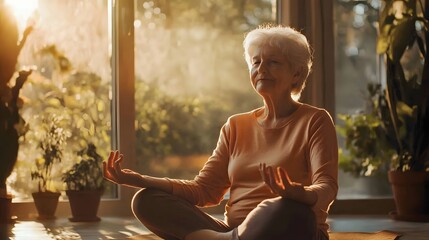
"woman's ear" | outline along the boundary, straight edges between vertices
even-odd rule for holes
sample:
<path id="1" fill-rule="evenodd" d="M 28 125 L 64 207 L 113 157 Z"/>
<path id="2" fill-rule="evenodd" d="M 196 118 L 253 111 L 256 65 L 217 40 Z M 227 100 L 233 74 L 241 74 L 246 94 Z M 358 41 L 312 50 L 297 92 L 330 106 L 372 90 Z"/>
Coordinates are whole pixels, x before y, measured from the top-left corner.
<path id="1" fill-rule="evenodd" d="M 302 77 L 304 71 L 304 67 L 301 67 L 297 68 L 293 76 L 296 78 L 298 78 Z"/>
<path id="2" fill-rule="evenodd" d="M 294 85 L 296 85 L 301 82 L 302 78 L 304 74 L 304 67 L 301 67 L 297 68 L 293 75 L 294 79 Z"/>

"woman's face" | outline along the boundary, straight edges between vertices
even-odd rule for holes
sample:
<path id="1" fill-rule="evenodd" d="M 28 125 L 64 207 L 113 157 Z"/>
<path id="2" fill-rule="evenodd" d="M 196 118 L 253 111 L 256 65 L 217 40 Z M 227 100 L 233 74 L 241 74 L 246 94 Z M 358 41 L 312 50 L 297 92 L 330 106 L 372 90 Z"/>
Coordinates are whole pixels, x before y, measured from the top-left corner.
<path id="1" fill-rule="evenodd" d="M 295 75 L 291 70 L 286 58 L 278 48 L 262 44 L 253 46 L 249 49 L 249 53 L 251 61 L 250 77 L 253 88 L 263 97 L 275 97 L 291 96 L 292 86 L 299 81 L 296 73 Z"/>

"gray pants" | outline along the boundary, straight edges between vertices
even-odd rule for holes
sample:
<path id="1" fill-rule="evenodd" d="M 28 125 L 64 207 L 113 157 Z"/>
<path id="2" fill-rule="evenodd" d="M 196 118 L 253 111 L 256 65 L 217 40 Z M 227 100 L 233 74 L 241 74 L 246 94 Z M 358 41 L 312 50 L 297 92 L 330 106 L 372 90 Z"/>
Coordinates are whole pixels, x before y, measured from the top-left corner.
<path id="1" fill-rule="evenodd" d="M 233 230 L 236 235 L 237 229 L 229 226 L 223 221 L 215 218 L 203 212 L 199 208 L 176 196 L 154 189 L 143 189 L 136 193 L 132 202 L 132 210 L 137 219 L 155 234 L 164 239 L 183 239 L 189 234 L 195 231 L 205 229 L 209 229 L 220 232 L 227 232 Z M 252 211 L 248 215 L 241 225 L 245 226 L 243 233 L 239 236 L 240 240 L 319 240 L 328 239 L 322 232 L 317 229 L 317 224 L 315 216 L 310 207 L 292 200 L 277 197 L 263 201 Z"/>

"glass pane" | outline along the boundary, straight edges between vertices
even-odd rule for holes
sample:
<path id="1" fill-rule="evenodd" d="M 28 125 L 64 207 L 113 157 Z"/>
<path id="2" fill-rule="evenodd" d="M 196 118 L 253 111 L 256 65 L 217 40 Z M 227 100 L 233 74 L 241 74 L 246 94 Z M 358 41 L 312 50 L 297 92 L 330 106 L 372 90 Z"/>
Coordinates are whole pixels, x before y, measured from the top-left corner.
<path id="1" fill-rule="evenodd" d="M 377 24 L 379 10 L 381 2 L 380 0 L 354 1 L 349 0 L 336 0 L 334 5 L 335 33 L 336 48 L 335 53 L 336 63 L 335 67 L 336 91 L 336 114 L 351 114 L 367 110 L 367 98 L 368 94 L 367 87 L 367 83 L 378 83 L 378 66 L 376 50 Z M 338 197 L 339 199 L 387 197 L 391 195 L 390 185 L 388 183 L 386 173 L 382 173 L 369 177 L 354 177 L 349 172 L 340 171 L 339 179 L 340 187 Z M 344 148 L 344 138 L 339 136 L 340 147 Z M 337 116 L 337 124 L 344 124 Z"/>
<path id="2" fill-rule="evenodd" d="M 108 27 L 108 0 L 40 0 L 34 1 L 35 13 L 29 22 L 34 25 L 34 29 L 30 34 L 20 54 L 17 69 L 30 68 L 34 69 L 28 80 L 21 91 L 23 102 L 20 112 L 26 124 L 27 132 L 21 137 L 18 161 L 14 170 L 8 181 L 9 190 L 15 195 L 14 201 L 25 200 L 31 200 L 31 193 L 38 190 L 38 182 L 31 179 L 31 172 L 36 170 L 36 162 L 43 163 L 41 144 L 44 138 L 47 126 L 55 121 L 65 134 L 66 140 L 62 154 L 61 163 L 54 163 L 52 170 L 52 181 L 48 183 L 48 190 L 55 191 L 65 190 L 65 186 L 61 179 L 61 175 L 75 163 L 81 160 L 76 153 L 89 143 L 94 143 L 98 152 L 104 159 L 111 148 L 111 83 L 110 48 L 111 44 Z M 16 13 L 24 3 L 20 1 L 8 1 Z M 108 183 L 105 196 L 114 196 L 115 189 Z M 21 17 L 19 26 L 22 34 L 26 19 Z"/>
<path id="3" fill-rule="evenodd" d="M 250 110 L 261 105 L 249 83 L 247 67 L 244 60 L 242 44 L 244 33 L 262 23 L 274 23 L 276 2 L 271 0 L 240 1 L 220 0 L 163 0 L 153 1 L 135 0 L 135 50 L 136 90 L 135 94 L 136 108 L 137 167 L 141 173 L 178 178 L 191 179 L 196 175 L 215 147 L 221 127 L 232 114 Z"/>

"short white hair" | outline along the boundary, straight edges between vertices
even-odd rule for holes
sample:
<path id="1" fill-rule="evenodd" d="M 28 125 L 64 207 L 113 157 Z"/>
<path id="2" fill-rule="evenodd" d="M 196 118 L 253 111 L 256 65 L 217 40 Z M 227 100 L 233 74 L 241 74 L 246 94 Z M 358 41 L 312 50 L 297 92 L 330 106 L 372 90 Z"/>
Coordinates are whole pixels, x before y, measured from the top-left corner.
<path id="1" fill-rule="evenodd" d="M 296 86 L 292 90 L 292 95 L 295 99 L 299 99 L 300 96 L 312 67 L 312 51 L 306 37 L 298 31 L 290 27 L 284 26 L 261 25 L 257 28 L 247 33 L 243 42 L 245 60 L 250 71 L 252 65 L 251 61 L 251 57 L 249 54 L 249 49 L 253 46 L 261 44 L 266 44 L 272 47 L 279 49 L 286 59 L 292 71 L 295 72 L 299 71 L 300 76 L 300 80 Z"/>

